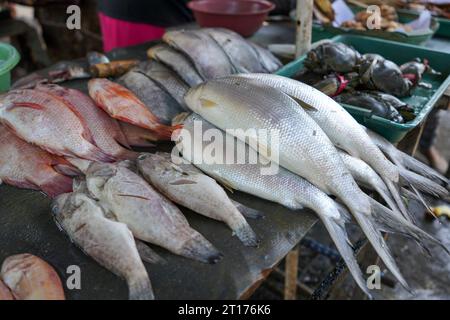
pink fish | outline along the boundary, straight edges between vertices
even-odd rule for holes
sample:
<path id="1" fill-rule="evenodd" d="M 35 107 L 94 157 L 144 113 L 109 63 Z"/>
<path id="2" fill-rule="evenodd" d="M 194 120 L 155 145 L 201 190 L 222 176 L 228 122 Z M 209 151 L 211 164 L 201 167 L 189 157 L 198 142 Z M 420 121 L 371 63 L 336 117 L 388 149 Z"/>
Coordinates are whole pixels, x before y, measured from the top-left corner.
<path id="1" fill-rule="evenodd" d="M 63 158 L 49 154 L 45 151 L 22 140 L 17 137 L 1 124 L 0 127 L 0 181 L 20 188 L 24 188 L 36 190 L 41 190 L 52 198 L 60 194 L 72 191 L 72 179 L 60 173 L 61 171 L 67 172 L 71 165 Z"/>
<path id="2" fill-rule="evenodd" d="M 172 127 L 160 123 L 158 118 L 129 90 L 122 86 L 106 79 L 91 79 L 88 84 L 89 94 L 98 106 L 107 112 L 113 118 L 153 131 L 160 140 L 170 140 L 172 132 L 180 127 L 179 125 Z"/>
<path id="3" fill-rule="evenodd" d="M 95 145 L 89 129 L 76 110 L 62 100 L 55 97 L 47 93 L 36 90 L 26 89 L 20 90 L 12 91 L 1 98 L 0 105 L 0 121 L 9 128 L 20 138 L 28 142 L 36 145 L 54 154 L 64 156 L 77 157 L 89 160 L 105 162 L 113 161 L 115 159 L 105 153 Z"/>
<path id="4" fill-rule="evenodd" d="M 129 145 L 136 147 L 151 147 L 155 146 L 152 142 L 158 141 L 158 137 L 151 131 L 131 124 L 124 122 L 119 122 L 122 131 L 126 138 Z"/>
<path id="5" fill-rule="evenodd" d="M 41 85 L 36 86 L 36 90 L 42 91 L 64 100 L 65 103 L 69 105 L 78 112 L 87 125 L 91 133 L 95 143 L 102 151 L 118 160 L 123 159 L 133 159 L 137 157 L 137 153 L 128 150 L 123 147 L 128 145 L 126 138 L 116 120 L 112 118 L 106 113 L 96 106 L 90 97 L 77 90 L 65 88 L 57 85 Z"/>

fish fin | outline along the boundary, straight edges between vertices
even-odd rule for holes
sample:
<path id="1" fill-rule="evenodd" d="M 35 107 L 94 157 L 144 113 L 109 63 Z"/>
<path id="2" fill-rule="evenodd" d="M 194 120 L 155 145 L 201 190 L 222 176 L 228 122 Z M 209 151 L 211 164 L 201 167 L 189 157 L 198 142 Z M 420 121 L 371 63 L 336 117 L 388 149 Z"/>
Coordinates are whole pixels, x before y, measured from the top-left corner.
<path id="1" fill-rule="evenodd" d="M 172 120 L 172 125 L 174 125 L 183 124 L 184 120 L 192 113 L 190 112 L 184 112 L 177 114 Z"/>
<path id="2" fill-rule="evenodd" d="M 233 186 L 231 182 L 224 178 L 220 177 L 214 177 L 214 179 L 220 183 L 223 187 L 232 193 L 233 193 L 236 188 Z"/>
<path id="3" fill-rule="evenodd" d="M 450 181 L 446 177 L 439 173 L 437 171 L 416 159 L 404 153 L 399 150 L 395 149 L 396 151 L 395 156 L 399 158 L 398 160 L 400 161 L 402 165 L 414 172 L 436 182 L 441 184 L 448 185 Z"/>
<path id="4" fill-rule="evenodd" d="M 232 228 L 233 232 L 244 245 L 250 247 L 258 247 L 260 241 L 255 233 L 251 227 L 245 219 L 243 218 L 239 223 L 232 226 Z"/>
<path id="5" fill-rule="evenodd" d="M 191 238 L 184 243 L 183 246 L 177 253 L 185 257 L 206 263 L 214 264 L 218 262 L 222 259 L 223 255 L 207 240 L 199 233 L 191 228 Z"/>
<path id="6" fill-rule="evenodd" d="M 319 111 L 316 108 L 300 99 L 294 96 L 287 94 L 287 95 L 291 98 L 304 109 L 307 111 L 315 111 L 313 112 Z"/>
<path id="7" fill-rule="evenodd" d="M 59 174 L 56 171 L 54 176 L 51 180 L 47 181 L 43 184 L 40 187 L 44 193 L 46 193 L 49 197 L 53 198 L 61 194 L 72 192 L 72 183 L 73 185 L 72 179 L 66 176 Z"/>
<path id="8" fill-rule="evenodd" d="M 96 161 L 104 163 L 109 163 L 113 162 L 117 160 L 115 157 L 110 155 L 106 153 L 96 146 L 92 144 L 88 152 L 84 155 L 83 156 L 79 155 L 74 155 L 76 156 L 87 160 Z M 66 151 L 67 153 L 71 153 L 70 151 Z"/>
<path id="9" fill-rule="evenodd" d="M 143 276 L 138 279 L 134 281 L 128 281 L 129 293 L 129 300 L 154 300 L 155 298 L 150 280 L 147 274 L 145 274 L 145 277 Z"/>
<path id="10" fill-rule="evenodd" d="M 357 211 L 352 211 L 352 213 L 369 241 L 379 256 L 386 266 L 400 283 L 401 283 L 404 288 L 410 292 L 412 291 L 404 278 L 401 273 L 384 239 L 378 226 L 374 221 L 372 215 L 368 215 Z M 375 211 L 372 207 L 372 212 Z M 371 198 L 366 196 L 372 200 Z"/>
<path id="11" fill-rule="evenodd" d="M 67 164 L 57 164 L 53 165 L 54 170 L 64 175 L 73 177 L 81 175 L 82 173 L 79 169 L 75 167 L 70 164 L 66 165 Z"/>
<path id="12" fill-rule="evenodd" d="M 407 169 L 400 167 L 399 170 L 401 178 L 403 178 L 407 184 L 412 185 L 419 190 L 435 197 L 440 198 L 444 198 L 449 195 L 449 191 L 443 187 L 439 184 L 427 178 L 413 172 Z"/>
<path id="13" fill-rule="evenodd" d="M 263 219 L 265 218 L 264 214 L 260 211 L 246 206 L 236 201 L 232 200 L 231 201 L 233 204 L 244 217 L 250 219 Z"/>
<path id="14" fill-rule="evenodd" d="M 41 110 L 45 109 L 45 107 L 36 103 L 26 102 L 12 102 L 5 107 L 6 110 L 11 110 L 15 108 L 29 108 L 37 110 Z"/>
<path id="15" fill-rule="evenodd" d="M 342 214 L 340 209 L 337 206 L 333 209 L 339 217 L 339 219 L 332 218 L 329 214 L 321 214 L 319 211 L 319 216 L 333 241 L 341 256 L 359 287 L 371 298 L 370 292 L 368 288 L 362 272 L 359 266 L 354 253 L 352 245 L 348 237 L 345 226 L 348 214 Z M 330 211 L 330 208 L 326 209 Z"/>
<path id="16" fill-rule="evenodd" d="M 136 247 L 142 260 L 142 261 L 153 264 L 165 264 L 168 262 L 160 256 L 154 251 L 148 245 L 141 241 L 137 239 L 135 239 Z"/>
<path id="17" fill-rule="evenodd" d="M 160 124 L 155 128 L 157 129 L 152 129 L 152 131 L 156 133 L 157 137 L 162 140 L 165 140 L 170 141 L 172 137 L 172 134 L 176 131 L 183 128 L 183 125 L 181 124 L 176 125 L 172 126 L 168 126 Z"/>
<path id="18" fill-rule="evenodd" d="M 184 185 L 197 184 L 197 182 L 192 180 L 186 179 L 181 178 L 181 179 L 174 180 L 168 183 L 171 185 Z"/>
<path id="19" fill-rule="evenodd" d="M 200 98 L 200 100 L 201 106 L 205 108 L 209 108 L 218 106 L 218 103 L 217 103 L 213 101 L 208 99 Z"/>
<path id="20" fill-rule="evenodd" d="M 388 178 L 382 177 L 382 178 L 394 199 L 396 203 L 398 208 L 402 214 L 405 219 L 415 224 L 417 223 L 416 219 L 406 207 L 406 206 L 403 200 L 400 195 L 400 191 L 398 185 L 393 182 Z"/>
<path id="21" fill-rule="evenodd" d="M 437 239 L 422 230 L 410 222 L 406 220 L 393 215 L 391 211 L 387 208 L 375 201 L 376 200 L 371 199 L 371 204 L 373 208 L 373 220 L 376 224 L 380 230 L 387 232 L 401 234 L 414 240 L 420 247 L 424 249 L 427 254 L 431 256 L 430 251 L 424 242 L 429 242 L 441 247 L 445 252 L 450 255 L 449 249 Z"/>
<path id="22" fill-rule="evenodd" d="M 8 185 L 15 186 L 15 187 L 23 189 L 40 190 L 40 187 L 38 186 L 34 183 L 26 179 L 24 180 L 17 180 L 6 177 L 3 177 L 2 182 Z"/>

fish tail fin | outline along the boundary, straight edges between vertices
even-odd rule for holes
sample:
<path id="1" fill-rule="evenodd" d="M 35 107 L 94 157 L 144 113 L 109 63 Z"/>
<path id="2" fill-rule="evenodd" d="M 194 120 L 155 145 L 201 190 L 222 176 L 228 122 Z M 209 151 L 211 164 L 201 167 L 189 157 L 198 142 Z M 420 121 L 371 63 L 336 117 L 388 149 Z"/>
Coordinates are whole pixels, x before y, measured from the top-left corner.
<path id="1" fill-rule="evenodd" d="M 40 185 L 41 190 L 45 193 L 50 197 L 53 198 L 61 194 L 72 192 L 72 186 L 73 182 L 72 178 L 65 176 L 54 171 L 54 174 L 51 179 Z"/>
<path id="2" fill-rule="evenodd" d="M 359 225 L 376 252 L 380 258 L 395 277 L 401 284 L 404 288 L 411 292 L 411 289 L 402 275 L 385 241 L 382 236 L 381 232 L 377 227 L 370 215 L 358 212 L 352 212 Z"/>
<path id="3" fill-rule="evenodd" d="M 125 149 L 123 149 L 118 153 L 117 157 L 121 160 L 135 160 L 139 155 L 139 153 L 137 152 Z"/>
<path id="4" fill-rule="evenodd" d="M 404 215 L 400 212 L 395 200 L 393 198 L 390 191 L 383 180 L 378 176 L 377 175 L 378 178 L 376 182 L 377 183 L 372 183 L 372 187 L 373 186 L 375 190 L 392 210 L 402 216 Z"/>
<path id="5" fill-rule="evenodd" d="M 160 256 L 154 251 L 145 243 L 137 239 L 135 239 L 135 244 L 142 261 L 153 264 L 165 264 L 166 260 Z"/>
<path id="6" fill-rule="evenodd" d="M 172 134 L 177 130 L 182 128 L 183 126 L 182 124 L 178 124 L 173 126 L 169 126 L 161 124 L 160 124 L 156 126 L 157 127 L 152 129 L 157 135 L 159 139 L 159 140 L 170 141 L 172 137 Z"/>
<path id="7" fill-rule="evenodd" d="M 323 209 L 315 209 L 321 219 L 340 254 L 342 258 L 345 262 L 349 270 L 359 287 L 371 298 L 371 295 L 367 286 L 361 270 L 358 264 L 350 241 L 347 234 L 345 227 L 348 217 L 348 213 L 343 214 L 342 210 L 347 211 L 342 207 L 336 206 L 329 206 Z M 331 209 L 333 214 L 329 214 Z"/>
<path id="8" fill-rule="evenodd" d="M 416 223 L 415 217 L 411 214 L 407 208 L 400 194 L 400 190 L 397 184 L 396 184 L 388 178 L 383 178 L 384 181 L 387 187 L 394 199 L 400 211 L 405 219 L 413 223 Z"/>
<path id="9" fill-rule="evenodd" d="M 259 244 L 259 240 L 255 233 L 243 216 L 239 213 L 240 218 L 237 223 L 228 223 L 228 224 L 233 231 L 234 233 L 245 246 L 253 247 L 257 247 Z"/>
<path id="10" fill-rule="evenodd" d="M 155 300 L 155 298 L 152 286 L 149 278 L 147 274 L 145 272 L 145 277 L 144 275 L 135 280 L 128 281 L 129 295 L 129 300 Z"/>
<path id="11" fill-rule="evenodd" d="M 399 157 L 402 164 L 407 168 L 415 172 L 420 175 L 425 177 L 437 183 L 447 185 L 449 184 L 449 180 L 444 176 L 435 170 L 425 164 L 414 158 L 404 153 L 397 150 L 398 152 L 397 156 Z"/>
<path id="12" fill-rule="evenodd" d="M 245 218 L 250 219 L 262 219 L 265 217 L 263 213 L 260 211 L 246 206 L 241 203 L 237 202 L 238 201 L 231 200 L 233 204 L 236 208 Z"/>
<path id="13" fill-rule="evenodd" d="M 432 243 L 443 248 L 443 250 L 450 254 L 449 249 L 444 246 L 442 242 L 425 232 L 410 222 L 400 218 L 394 215 L 392 211 L 375 201 L 376 200 L 371 199 L 373 221 L 377 226 L 381 230 L 386 232 L 395 233 L 401 234 L 405 236 L 413 239 L 418 245 L 424 249 L 426 253 L 430 254 L 430 250 L 428 248 L 425 243 L 426 242 Z"/>
<path id="14" fill-rule="evenodd" d="M 401 178 L 408 184 L 413 186 L 419 190 L 435 197 L 440 198 L 444 198 L 449 195 L 449 191 L 443 187 L 439 184 L 429 179 L 404 168 L 399 168 Z"/>
<path id="15" fill-rule="evenodd" d="M 116 157 L 113 156 L 106 153 L 102 150 L 94 145 L 91 145 L 88 152 L 83 155 L 83 158 L 87 160 L 91 160 L 93 161 L 110 163 L 116 161 Z"/>
<path id="16" fill-rule="evenodd" d="M 223 255 L 207 240 L 199 233 L 193 229 L 191 232 L 191 238 L 183 244 L 178 253 L 183 256 L 192 259 L 206 263 L 214 264 L 218 262 L 222 259 Z"/>

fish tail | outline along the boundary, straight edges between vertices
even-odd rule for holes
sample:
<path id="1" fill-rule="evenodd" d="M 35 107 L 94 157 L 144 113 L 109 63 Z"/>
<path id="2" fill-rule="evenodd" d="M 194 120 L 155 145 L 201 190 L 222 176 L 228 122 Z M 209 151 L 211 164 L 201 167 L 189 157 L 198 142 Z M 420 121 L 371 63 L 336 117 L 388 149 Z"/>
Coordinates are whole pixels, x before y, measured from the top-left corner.
<path id="1" fill-rule="evenodd" d="M 397 149 L 396 157 L 398 157 L 402 164 L 407 168 L 415 172 L 420 175 L 425 177 L 439 184 L 449 185 L 449 180 L 444 176 L 425 164 L 414 158 L 398 150 Z"/>
<path id="2" fill-rule="evenodd" d="M 379 230 L 370 215 L 358 212 L 351 211 L 355 218 L 369 241 L 380 258 L 395 277 L 402 285 L 406 289 L 411 292 L 411 289 L 402 275 L 395 261 L 392 256 L 388 247 Z"/>
<path id="3" fill-rule="evenodd" d="M 129 295 L 129 300 L 155 300 L 155 298 L 151 283 L 149 278 L 147 274 L 145 272 L 145 276 L 140 277 L 135 280 L 128 281 Z"/>
<path id="4" fill-rule="evenodd" d="M 188 258 L 192 259 L 206 263 L 214 264 L 221 260 L 223 256 L 214 246 L 199 233 L 192 229 L 191 232 L 191 238 L 184 243 L 181 249 L 177 253 Z"/>
<path id="5" fill-rule="evenodd" d="M 401 197 L 399 188 L 397 184 L 387 178 L 383 177 L 383 179 L 386 185 L 394 199 L 398 207 L 404 218 L 413 223 L 416 223 L 416 220 L 414 216 L 410 213 Z"/>
<path id="6" fill-rule="evenodd" d="M 119 160 L 135 160 L 139 155 L 139 153 L 125 149 L 123 149 L 116 155 Z"/>
<path id="7" fill-rule="evenodd" d="M 52 178 L 44 183 L 40 185 L 41 190 L 45 193 L 50 197 L 53 198 L 57 196 L 65 193 L 72 192 L 72 186 L 73 182 L 72 178 L 65 176 L 54 171 L 54 174 Z"/>
<path id="8" fill-rule="evenodd" d="M 171 140 L 172 134 L 177 130 L 182 128 L 184 126 L 181 124 L 176 125 L 172 126 L 169 126 L 161 124 L 158 124 L 157 126 L 152 129 L 152 131 L 154 131 L 159 139 L 157 140 L 162 140 L 167 141 Z"/>
<path id="9" fill-rule="evenodd" d="M 239 212 L 239 219 L 237 223 L 236 222 L 232 223 L 228 223 L 228 224 L 235 234 L 239 239 L 245 246 L 253 247 L 257 247 L 258 246 L 260 241 L 251 227 L 242 215 Z"/>
<path id="10" fill-rule="evenodd" d="M 345 225 L 348 220 L 348 213 L 342 206 L 341 208 L 332 200 L 330 199 L 325 202 L 322 202 L 315 206 L 314 210 L 316 211 L 326 228 L 341 256 L 359 287 L 371 298 L 371 295 L 365 281 L 361 270 L 356 260 L 352 246 L 345 228 Z"/>
<path id="11" fill-rule="evenodd" d="M 142 261 L 153 264 L 164 264 L 166 263 L 165 259 L 160 256 L 154 251 L 145 243 L 137 239 L 135 239 L 135 244 Z"/>
<path id="12" fill-rule="evenodd" d="M 419 190 L 435 197 L 440 198 L 446 198 L 449 194 L 448 190 L 437 183 L 427 178 L 417 174 L 404 168 L 399 168 L 401 177 L 406 183 L 413 186 Z"/>
<path id="13" fill-rule="evenodd" d="M 444 246 L 440 241 L 422 230 L 410 222 L 393 215 L 392 211 L 375 201 L 376 200 L 371 199 L 373 221 L 378 227 L 382 231 L 401 234 L 407 237 L 411 238 L 416 241 L 418 245 L 424 249 L 430 255 L 430 251 L 424 242 L 429 242 L 439 246 L 443 248 L 447 253 L 450 253 L 449 249 Z"/>
<path id="14" fill-rule="evenodd" d="M 84 154 L 82 158 L 89 160 L 106 163 L 110 163 L 116 161 L 116 157 L 113 156 L 106 153 L 99 148 L 92 144 L 87 153 Z"/>

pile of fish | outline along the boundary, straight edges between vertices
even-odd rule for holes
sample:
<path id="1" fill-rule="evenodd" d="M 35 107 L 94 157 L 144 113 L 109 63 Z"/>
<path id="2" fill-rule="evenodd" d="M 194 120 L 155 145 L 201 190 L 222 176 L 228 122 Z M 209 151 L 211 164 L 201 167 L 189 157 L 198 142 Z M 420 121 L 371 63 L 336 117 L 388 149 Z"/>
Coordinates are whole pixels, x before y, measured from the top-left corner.
<path id="1" fill-rule="evenodd" d="M 161 122 L 168 124 L 176 114 L 188 110 L 184 100 L 184 94 L 192 87 L 209 80 L 238 73 L 273 73 L 282 66 L 281 62 L 266 49 L 244 38 L 231 30 L 216 28 L 206 28 L 197 30 L 176 30 L 166 32 L 163 37 L 164 42 L 148 49 L 147 54 L 150 60 L 142 62 L 120 78 L 118 82 L 129 89 L 142 101 L 149 106 Z"/>
<path id="2" fill-rule="evenodd" d="M 56 271 L 46 262 L 40 258 L 30 254 L 16 254 L 5 259 L 0 269 L 0 301 L 5 300 L 65 300 L 64 290 L 60 279 Z"/>
<path id="3" fill-rule="evenodd" d="M 238 190 L 276 202 L 294 210 L 306 207 L 315 211 L 324 223 L 342 256 L 359 286 L 370 295 L 355 258 L 345 230 L 345 225 L 352 215 L 384 263 L 402 285 L 408 288 L 382 236 L 383 231 L 399 233 L 411 238 L 426 249 L 426 241 L 442 246 L 441 243 L 415 226 L 413 216 L 408 212 L 403 198 L 423 199 L 419 191 L 441 197 L 447 196 L 448 180 L 433 170 L 401 152 L 384 139 L 360 126 L 338 103 L 318 90 L 295 80 L 268 74 L 241 74 L 210 81 L 191 89 L 185 97 L 185 102 L 194 114 L 177 117 L 175 123 L 184 125 L 181 132 L 186 131 L 192 139 L 184 139 L 184 134 L 176 132 L 174 136 L 178 149 L 186 160 L 192 162 L 201 170 L 229 188 Z M 205 130 L 211 129 L 222 130 L 222 137 L 215 140 L 224 141 L 227 149 L 239 154 L 245 152 L 245 159 L 254 159 L 259 155 L 260 163 L 232 164 L 221 164 L 217 162 L 196 161 L 199 155 L 212 148 L 202 138 L 202 134 L 194 133 L 196 127 Z M 243 135 L 241 130 L 276 130 L 280 138 L 274 142 L 268 138 L 259 139 L 254 135 Z M 376 190 L 384 200 L 386 206 L 374 200 L 361 190 L 359 185 Z M 263 165 L 274 161 L 281 167 L 277 174 L 260 174 Z M 266 156 L 272 154 L 280 155 L 274 159 Z M 194 124 L 200 121 L 201 127 Z"/>
<path id="4" fill-rule="evenodd" d="M 107 79 L 92 78 L 88 84 L 89 96 L 77 90 L 41 83 L 30 89 L 15 89 L 0 97 L 0 180 L 11 185 L 43 191 L 53 198 L 52 210 L 55 221 L 76 245 L 100 264 L 127 281 L 130 299 L 151 299 L 155 297 L 149 276 L 143 262 L 166 263 L 146 243 L 157 245 L 177 255 L 207 263 L 217 263 L 223 255 L 209 240 L 191 227 L 177 205 L 183 206 L 209 218 L 224 222 L 245 246 L 257 247 L 259 239 L 245 218 L 259 218 L 259 213 L 231 200 L 224 189 L 236 189 L 280 204 L 293 210 L 306 207 L 315 211 L 323 222 L 359 286 L 369 294 L 346 233 L 346 225 L 353 216 L 387 267 L 403 285 L 407 286 L 382 236 L 381 231 L 397 232 L 412 238 L 425 248 L 425 241 L 441 244 L 414 225 L 414 220 L 406 208 L 404 197 L 423 201 L 422 192 L 437 197 L 447 197 L 447 179 L 421 163 L 399 151 L 387 141 L 359 125 L 337 102 L 313 87 L 294 80 L 265 73 L 276 70 L 280 65 L 267 51 L 224 29 L 170 31 L 164 35 L 165 43 L 149 49 L 151 60 L 142 62 L 114 82 Z M 209 146 L 195 130 L 200 122 L 202 130 L 217 129 L 226 148 L 239 157 L 261 159 L 256 163 L 225 164 L 195 161 Z M 323 73 L 339 68 L 340 72 L 350 72 L 362 57 L 354 51 L 341 54 L 342 62 L 316 58 L 310 67 Z M 173 140 L 182 156 L 174 153 L 136 153 L 129 146 L 150 146 L 153 142 Z M 279 143 L 238 135 L 239 130 L 260 130 L 279 132 Z M 382 204 L 369 197 L 359 186 L 376 191 L 383 200 Z M 267 164 L 276 164 L 280 170 L 271 174 L 260 173 Z M 194 140 L 182 139 L 187 132 Z M 268 155 L 280 154 L 275 160 Z"/>
<path id="5" fill-rule="evenodd" d="M 361 54 L 353 48 L 342 43 L 325 42 L 309 51 L 304 62 L 306 68 L 297 79 L 313 86 L 328 95 L 335 98 L 338 102 L 356 106 L 369 110 L 374 115 L 382 117 L 397 123 L 404 123 L 415 118 L 414 108 L 398 99 L 404 97 L 410 96 L 413 90 L 418 86 L 430 88 L 429 84 L 422 82 L 422 78 L 425 73 L 438 75 L 439 73 L 432 69 L 427 62 L 419 59 L 405 63 L 400 66 L 389 60 L 377 54 Z"/>

